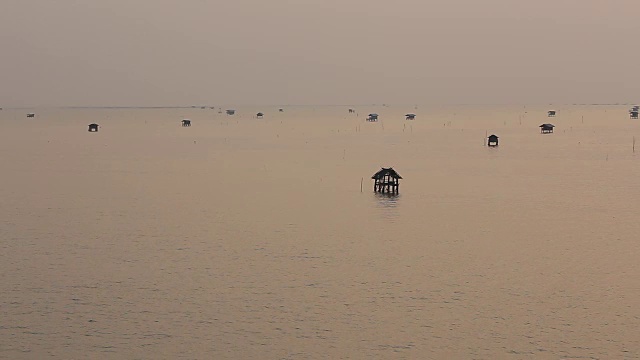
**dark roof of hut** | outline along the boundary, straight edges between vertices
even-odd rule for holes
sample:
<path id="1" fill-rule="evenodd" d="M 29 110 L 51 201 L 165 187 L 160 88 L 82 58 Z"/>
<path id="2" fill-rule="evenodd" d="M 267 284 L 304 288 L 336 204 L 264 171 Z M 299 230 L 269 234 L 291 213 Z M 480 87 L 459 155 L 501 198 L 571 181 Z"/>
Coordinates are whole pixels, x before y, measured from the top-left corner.
<path id="1" fill-rule="evenodd" d="M 98 124 L 92 123 L 93 124 L 89 124 L 89 126 L 93 127 L 96 126 L 100 126 Z"/>
<path id="2" fill-rule="evenodd" d="M 383 168 L 375 174 L 370 178 L 375 179 L 380 179 L 387 175 L 388 175 L 394 178 L 401 179 L 403 178 L 392 168 Z"/>
<path id="3" fill-rule="evenodd" d="M 487 137 L 489 138 L 499 138 L 497 135 L 493 134 L 489 136 Z"/>
<path id="4" fill-rule="evenodd" d="M 376 117 L 379 115 L 375 113 L 371 113 L 371 114 L 368 115 L 372 117 Z"/>
<path id="5" fill-rule="evenodd" d="M 409 113 L 411 114 L 407 114 L 404 116 L 409 117 L 414 117 L 417 115 L 415 114 Z"/>
<path id="6" fill-rule="evenodd" d="M 262 116 L 265 115 L 261 112 L 257 113 L 258 116 Z"/>
<path id="7" fill-rule="evenodd" d="M 547 123 L 541 125 L 538 127 L 545 128 L 551 128 L 555 127 L 555 125 Z"/>

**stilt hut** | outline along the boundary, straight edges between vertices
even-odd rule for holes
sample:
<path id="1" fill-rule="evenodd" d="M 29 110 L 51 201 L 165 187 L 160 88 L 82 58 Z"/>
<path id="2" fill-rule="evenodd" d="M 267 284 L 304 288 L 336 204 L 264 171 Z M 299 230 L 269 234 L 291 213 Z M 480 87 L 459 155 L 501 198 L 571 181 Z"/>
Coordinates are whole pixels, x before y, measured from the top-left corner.
<path id="1" fill-rule="evenodd" d="M 182 122 L 182 126 L 185 127 L 190 127 L 191 125 L 191 120 L 189 119 L 183 119 Z"/>
<path id="2" fill-rule="evenodd" d="M 263 118 L 264 114 L 261 112 L 259 112 L 256 114 L 256 118 L 260 119 Z"/>
<path id="3" fill-rule="evenodd" d="M 548 117 L 555 117 L 556 115 L 556 111 L 554 110 L 549 110 L 548 113 Z"/>
<path id="4" fill-rule="evenodd" d="M 555 125 L 546 123 L 539 126 L 542 134 L 549 133 L 553 133 Z"/>
<path id="5" fill-rule="evenodd" d="M 638 113 L 640 112 L 636 111 L 630 111 L 630 119 L 638 119 Z"/>
<path id="6" fill-rule="evenodd" d="M 366 120 L 371 122 L 375 122 L 379 119 L 378 118 L 379 115 L 375 113 L 371 113 L 373 114 L 369 114 Z"/>
<path id="7" fill-rule="evenodd" d="M 93 123 L 88 125 L 88 131 L 91 132 L 98 132 L 99 126 L 98 124 Z"/>
<path id="8" fill-rule="evenodd" d="M 283 112 L 285 111 L 281 108 L 279 108 L 279 112 Z"/>
<path id="9" fill-rule="evenodd" d="M 27 113 L 26 117 L 29 118 L 33 118 L 35 117 L 35 113 Z"/>
<path id="10" fill-rule="evenodd" d="M 231 109 L 227 110 L 226 109 L 226 114 L 229 115 L 233 115 L 235 114 L 235 110 Z"/>
<path id="11" fill-rule="evenodd" d="M 407 121 L 408 120 L 415 120 L 416 115 L 411 113 L 410 114 L 406 114 L 405 116 Z"/>
<path id="12" fill-rule="evenodd" d="M 488 140 L 487 145 L 490 147 L 497 147 L 498 145 L 498 141 L 499 137 L 497 135 L 493 134 L 489 136 L 488 135 Z"/>
<path id="13" fill-rule="evenodd" d="M 348 112 L 351 113 L 355 113 L 355 110 L 350 108 L 349 110 L 348 108 Z"/>
<path id="14" fill-rule="evenodd" d="M 392 168 L 383 168 L 372 176 L 372 178 L 374 181 L 374 192 L 384 193 L 388 193 L 397 194 L 399 190 L 399 180 L 403 178 Z"/>

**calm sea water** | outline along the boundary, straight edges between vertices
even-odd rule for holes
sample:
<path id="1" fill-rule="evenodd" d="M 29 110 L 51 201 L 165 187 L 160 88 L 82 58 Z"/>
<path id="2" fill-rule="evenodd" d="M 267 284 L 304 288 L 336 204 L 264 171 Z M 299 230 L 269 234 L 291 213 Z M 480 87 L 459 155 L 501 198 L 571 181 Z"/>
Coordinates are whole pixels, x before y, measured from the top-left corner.
<path id="1" fill-rule="evenodd" d="M 360 106 L 350 115 L 345 107 L 285 107 L 282 114 L 274 107 L 238 107 L 234 117 L 209 109 L 7 109 L 0 112 L 0 359 L 434 359 L 640 359 L 640 266 L 637 259 L 640 248 L 640 147 L 633 153 L 633 138 L 640 140 L 640 122 L 628 119 L 627 106 L 556 106 L 557 118 L 546 118 L 547 107 L 497 107 Z M 393 166 L 403 177 L 397 198 L 373 194 L 370 176 L 382 167 Z M 485 133 L 501 136 L 499 148 L 484 147 Z M 540 135 L 538 125 L 549 121 L 557 126 L 553 135 Z M 363 121 L 369 112 L 380 113 L 379 123 Z M 99 133 L 87 133 L 87 123 L 100 123 Z M 404 113 L 417 113 L 416 121 L 404 121 Z M 183 117 L 193 120 L 190 128 L 179 126 Z M 264 120 L 253 117 L 259 110 L 265 113 Z M 26 112 L 36 112 L 35 119 L 26 119 Z"/>

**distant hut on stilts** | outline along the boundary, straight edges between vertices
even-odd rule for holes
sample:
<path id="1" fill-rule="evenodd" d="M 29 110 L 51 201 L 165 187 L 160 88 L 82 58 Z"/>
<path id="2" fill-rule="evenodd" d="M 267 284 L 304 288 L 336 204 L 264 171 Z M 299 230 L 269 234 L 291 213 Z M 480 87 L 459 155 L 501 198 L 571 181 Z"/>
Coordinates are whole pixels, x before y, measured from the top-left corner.
<path id="1" fill-rule="evenodd" d="M 88 125 L 88 131 L 91 132 L 98 132 L 99 128 L 99 125 L 94 123 Z"/>
<path id="2" fill-rule="evenodd" d="M 264 114 L 262 112 L 259 112 L 256 114 L 256 118 L 261 119 L 263 118 Z"/>
<path id="3" fill-rule="evenodd" d="M 555 117 L 556 115 L 556 110 L 550 110 L 546 113 L 548 113 L 548 117 Z"/>
<path id="4" fill-rule="evenodd" d="M 369 114 L 366 120 L 370 122 L 374 122 L 378 121 L 378 119 L 379 115 L 375 113 L 371 113 L 373 114 Z"/>
<path id="5" fill-rule="evenodd" d="M 488 139 L 487 146 L 492 147 L 497 147 L 498 145 L 498 141 L 499 137 L 497 135 L 493 134 L 489 136 L 488 135 Z"/>
<path id="6" fill-rule="evenodd" d="M 229 115 L 233 115 L 235 114 L 235 110 L 231 109 L 227 109 L 229 110 L 226 110 L 226 114 Z"/>
<path id="7" fill-rule="evenodd" d="M 185 127 L 190 127 L 191 125 L 191 120 L 189 119 L 183 119 L 182 122 L 182 126 Z"/>
<path id="8" fill-rule="evenodd" d="M 408 114 L 405 115 L 406 120 L 415 120 L 416 115 L 412 113 Z"/>
<path id="9" fill-rule="evenodd" d="M 383 168 L 372 176 L 372 179 L 374 179 L 374 192 L 384 193 L 397 194 L 399 190 L 399 180 L 403 178 L 392 168 Z"/>
<path id="10" fill-rule="evenodd" d="M 553 133 L 555 125 L 547 123 L 539 126 L 542 134 L 551 133 Z"/>

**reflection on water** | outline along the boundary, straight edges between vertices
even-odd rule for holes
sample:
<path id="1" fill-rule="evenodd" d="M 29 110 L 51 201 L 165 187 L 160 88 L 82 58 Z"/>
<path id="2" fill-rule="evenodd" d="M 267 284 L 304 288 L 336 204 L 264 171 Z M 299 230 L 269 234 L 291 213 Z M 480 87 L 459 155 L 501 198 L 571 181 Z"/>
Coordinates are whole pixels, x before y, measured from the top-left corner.
<path id="1" fill-rule="evenodd" d="M 397 193 L 396 194 L 390 193 L 373 193 L 372 199 L 374 199 L 375 206 L 383 218 L 393 222 L 398 216 L 398 205 L 400 201 L 401 195 Z"/>

